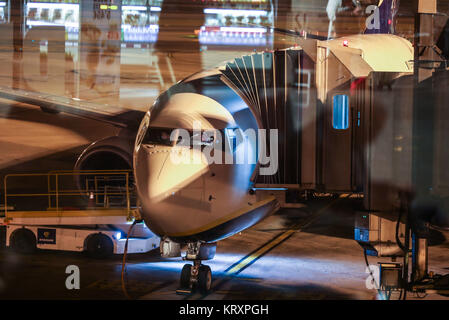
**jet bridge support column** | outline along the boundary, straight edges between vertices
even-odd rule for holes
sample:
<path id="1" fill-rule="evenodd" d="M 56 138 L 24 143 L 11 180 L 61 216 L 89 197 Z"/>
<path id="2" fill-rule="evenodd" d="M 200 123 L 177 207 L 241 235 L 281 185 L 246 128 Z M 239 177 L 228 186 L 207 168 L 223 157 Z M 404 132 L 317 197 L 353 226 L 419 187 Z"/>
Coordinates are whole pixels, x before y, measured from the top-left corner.
<path id="1" fill-rule="evenodd" d="M 416 198 L 420 201 L 431 197 L 434 180 L 434 169 L 435 113 L 436 106 L 434 82 L 431 78 L 442 59 L 435 42 L 438 38 L 436 23 L 437 9 L 437 0 L 417 0 L 415 4 L 416 13 L 415 20 L 414 62 L 414 80 L 413 125 L 412 179 Z M 412 282 L 423 280 L 428 274 L 428 248 L 427 239 L 417 233 L 417 230 L 412 230 L 413 234 L 412 251 Z M 428 229 L 424 221 L 416 221 L 420 225 L 419 229 Z M 417 219 L 420 217 L 412 217 Z"/>

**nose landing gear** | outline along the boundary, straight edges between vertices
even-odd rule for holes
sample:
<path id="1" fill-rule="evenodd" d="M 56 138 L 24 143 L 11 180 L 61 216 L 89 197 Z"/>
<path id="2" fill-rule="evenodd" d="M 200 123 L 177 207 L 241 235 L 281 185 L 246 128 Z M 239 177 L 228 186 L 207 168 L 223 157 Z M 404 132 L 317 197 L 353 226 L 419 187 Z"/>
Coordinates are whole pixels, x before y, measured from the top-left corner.
<path id="1" fill-rule="evenodd" d="M 211 287 L 212 279 L 211 270 L 209 266 L 201 264 L 201 260 L 195 260 L 193 265 L 187 264 L 183 267 L 181 274 L 181 278 L 180 283 L 182 289 L 190 291 L 197 290 L 202 294 L 206 294 L 210 291 Z"/>
<path id="2" fill-rule="evenodd" d="M 211 290 L 212 276 L 210 267 L 201 263 L 202 260 L 209 260 L 214 257 L 216 249 L 216 243 L 211 244 L 195 242 L 196 243 L 188 243 L 186 256 L 182 259 L 193 261 L 193 265 L 189 264 L 184 265 L 181 272 L 179 293 L 190 293 L 197 290 L 203 295 L 208 293 Z"/>

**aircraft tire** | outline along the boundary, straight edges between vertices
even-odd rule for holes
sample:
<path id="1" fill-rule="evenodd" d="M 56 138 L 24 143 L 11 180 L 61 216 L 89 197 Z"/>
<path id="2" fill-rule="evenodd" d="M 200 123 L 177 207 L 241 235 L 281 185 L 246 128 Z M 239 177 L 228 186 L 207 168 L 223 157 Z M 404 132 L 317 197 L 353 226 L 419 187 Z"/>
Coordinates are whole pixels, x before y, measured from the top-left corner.
<path id="1" fill-rule="evenodd" d="M 188 289 L 190 286 L 190 281 L 192 265 L 188 264 L 185 264 L 183 267 L 181 272 L 180 283 L 181 288 L 186 289 Z"/>
<path id="2" fill-rule="evenodd" d="M 206 294 L 210 291 L 212 279 L 212 276 L 210 267 L 206 265 L 202 265 L 199 267 L 198 278 L 198 289 L 201 294 Z"/>

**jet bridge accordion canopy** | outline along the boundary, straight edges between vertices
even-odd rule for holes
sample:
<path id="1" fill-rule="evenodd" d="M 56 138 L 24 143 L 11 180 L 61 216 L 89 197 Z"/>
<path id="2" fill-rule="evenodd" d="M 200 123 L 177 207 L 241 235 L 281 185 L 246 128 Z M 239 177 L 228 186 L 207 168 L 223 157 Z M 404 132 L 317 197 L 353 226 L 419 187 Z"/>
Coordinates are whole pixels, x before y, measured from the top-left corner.
<path id="1" fill-rule="evenodd" d="M 267 129 L 267 144 L 266 151 L 268 155 L 270 149 L 269 130 L 278 129 L 278 171 L 272 175 L 258 175 L 255 182 L 259 184 L 300 184 L 301 170 L 301 89 L 302 77 L 301 68 L 303 56 L 302 50 L 294 48 L 269 52 L 257 53 L 239 58 L 227 63 L 221 71 L 227 83 L 248 105 L 258 119 L 260 129 Z"/>

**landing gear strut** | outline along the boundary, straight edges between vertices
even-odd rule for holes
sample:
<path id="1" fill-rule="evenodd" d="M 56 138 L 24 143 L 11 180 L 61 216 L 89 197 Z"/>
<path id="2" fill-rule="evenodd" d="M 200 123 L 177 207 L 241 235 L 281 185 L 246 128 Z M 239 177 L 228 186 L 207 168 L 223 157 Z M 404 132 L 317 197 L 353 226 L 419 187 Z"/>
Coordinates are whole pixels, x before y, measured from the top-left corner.
<path id="1" fill-rule="evenodd" d="M 182 259 L 193 261 L 193 265 L 189 264 L 184 265 L 181 274 L 180 281 L 181 291 L 186 292 L 184 291 L 191 292 L 197 290 L 202 294 L 206 294 L 211 290 L 212 276 L 210 267 L 201 263 L 202 260 L 208 260 L 214 257 L 216 249 L 216 243 L 209 244 L 205 243 L 196 242 L 194 243 L 188 243 L 186 256 Z"/>

